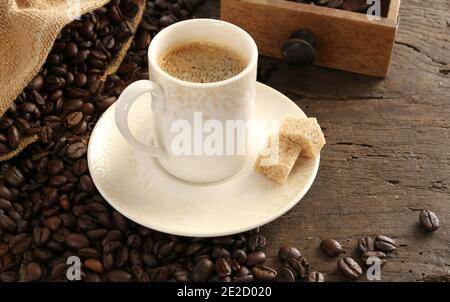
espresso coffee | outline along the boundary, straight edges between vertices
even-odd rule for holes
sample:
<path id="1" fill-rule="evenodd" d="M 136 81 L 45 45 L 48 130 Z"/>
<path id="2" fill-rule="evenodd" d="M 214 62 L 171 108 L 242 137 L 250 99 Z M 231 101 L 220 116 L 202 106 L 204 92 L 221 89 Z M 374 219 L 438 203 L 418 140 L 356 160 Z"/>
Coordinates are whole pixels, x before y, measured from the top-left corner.
<path id="1" fill-rule="evenodd" d="M 168 74 L 180 80 L 197 83 L 208 83 L 222 81 L 234 77 L 245 69 L 246 65 L 244 59 L 232 49 L 220 44 L 211 42 L 200 41 L 198 42 L 192 42 L 180 45 L 169 50 L 160 57 L 159 62 L 159 66 Z"/>

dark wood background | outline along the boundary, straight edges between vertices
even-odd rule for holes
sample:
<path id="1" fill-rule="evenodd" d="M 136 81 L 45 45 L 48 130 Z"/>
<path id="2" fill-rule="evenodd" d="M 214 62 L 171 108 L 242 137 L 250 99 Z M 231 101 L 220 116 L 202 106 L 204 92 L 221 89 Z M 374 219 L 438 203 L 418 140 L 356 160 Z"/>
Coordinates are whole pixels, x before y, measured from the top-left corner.
<path id="1" fill-rule="evenodd" d="M 322 238 L 334 238 L 340 241 L 348 255 L 359 257 L 356 248 L 357 241 L 361 236 L 383 234 L 394 238 L 398 244 L 398 251 L 393 253 L 382 270 L 382 281 L 450 281 L 450 51 L 450 2 L 446 0 L 404 0 L 401 5 L 400 22 L 390 73 L 387 79 L 382 80 L 339 71 L 315 67 L 306 69 L 293 68 L 278 60 L 261 57 L 261 65 L 275 63 L 276 68 L 267 84 L 285 94 L 298 104 L 307 115 L 317 117 L 327 138 L 327 145 L 323 150 L 318 176 L 310 191 L 296 207 L 280 218 L 261 228 L 269 242 L 266 250 L 270 262 L 275 261 L 279 246 L 291 244 L 299 248 L 314 268 L 326 274 L 326 281 L 343 280 L 336 270 L 336 259 L 325 257 L 318 248 Z M 427 234 L 418 226 L 418 211 L 423 208 L 430 208 L 440 217 L 441 228 L 432 234 Z M 219 17 L 219 0 L 207 0 L 197 13 L 198 17 Z"/>

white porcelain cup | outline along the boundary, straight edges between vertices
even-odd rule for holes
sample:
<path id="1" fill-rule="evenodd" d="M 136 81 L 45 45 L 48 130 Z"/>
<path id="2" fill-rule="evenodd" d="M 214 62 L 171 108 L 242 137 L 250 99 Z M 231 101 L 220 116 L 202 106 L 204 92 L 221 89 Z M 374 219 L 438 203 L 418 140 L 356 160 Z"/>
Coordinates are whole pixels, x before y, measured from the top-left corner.
<path id="1" fill-rule="evenodd" d="M 247 147 L 250 142 L 250 127 L 246 127 L 244 135 L 228 133 L 224 133 L 222 141 L 225 152 L 205 152 L 202 148 L 208 133 L 203 131 L 201 139 L 197 128 L 200 114 L 206 130 L 218 130 L 210 125 L 222 126 L 225 131 L 228 121 L 240 121 L 247 123 L 252 119 L 256 86 L 256 78 L 258 54 L 257 47 L 251 36 L 239 27 L 223 21 L 210 19 L 194 19 L 176 23 L 166 28 L 156 35 L 150 44 L 148 56 L 150 80 L 137 81 L 126 88 L 118 99 L 115 114 L 117 127 L 126 140 L 136 149 L 157 158 L 163 168 L 173 175 L 187 181 L 204 183 L 220 181 L 234 175 L 245 165 L 248 155 L 238 151 L 237 145 Z M 200 41 L 220 43 L 237 52 L 246 62 L 246 67 L 241 73 L 224 81 L 209 83 L 195 83 L 183 81 L 171 76 L 160 68 L 157 61 L 165 52 L 178 45 L 196 41 Z M 146 93 L 151 93 L 151 104 L 155 135 L 153 142 L 140 142 L 132 134 L 128 125 L 129 110 L 136 99 Z M 189 126 L 192 130 L 192 135 L 189 143 L 193 151 L 189 154 L 174 148 L 176 139 L 180 137 L 179 125 Z M 226 148 L 232 149 L 234 144 L 234 152 L 226 152 Z M 208 126 L 206 121 L 216 121 Z"/>

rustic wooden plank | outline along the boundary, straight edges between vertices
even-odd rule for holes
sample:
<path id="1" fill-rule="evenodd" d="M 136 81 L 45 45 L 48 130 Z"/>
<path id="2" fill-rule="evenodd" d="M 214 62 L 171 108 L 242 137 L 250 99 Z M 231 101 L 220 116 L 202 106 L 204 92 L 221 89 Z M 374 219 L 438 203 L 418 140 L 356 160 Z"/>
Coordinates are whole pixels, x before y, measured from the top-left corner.
<path id="1" fill-rule="evenodd" d="M 324 256 L 318 248 L 321 239 L 330 237 L 340 240 L 348 255 L 359 256 L 355 249 L 357 239 L 364 235 L 375 235 L 381 233 L 395 238 L 400 245 L 382 271 L 382 281 L 418 281 L 449 280 L 450 272 L 450 111 L 450 50 L 450 21 L 449 4 L 447 0 L 411 0 L 402 2 L 400 13 L 400 24 L 389 77 L 384 81 L 344 72 L 315 67 L 306 69 L 297 69 L 277 60 L 262 57 L 261 64 L 276 64 L 277 69 L 267 84 L 290 96 L 309 115 L 318 117 L 326 135 L 328 143 L 323 151 L 318 177 L 305 198 L 292 210 L 280 218 L 261 228 L 270 241 L 266 249 L 270 262 L 275 263 L 278 249 L 281 245 L 292 244 L 299 247 L 315 269 L 325 272 L 328 281 L 343 280 L 336 270 L 336 259 Z M 433 234 L 426 234 L 418 225 L 418 211 L 422 208 L 431 208 L 437 213 L 441 221 L 441 228 Z M 202 8 L 204 16 L 218 16 L 218 1 L 210 1 Z"/>
<path id="2" fill-rule="evenodd" d="M 316 55 L 315 65 L 334 68 L 379 77 L 385 77 L 388 71 L 393 47 L 397 23 L 396 17 L 384 18 L 377 20 L 370 20 L 367 15 L 324 7 L 279 0 L 222 0 L 221 5 L 221 19 L 236 24 L 250 33 L 256 41 L 261 54 L 281 59 L 281 49 L 292 33 L 299 29 L 307 29 L 311 31 L 317 36 Z M 400 0 L 394 0 L 393 13 L 398 12 L 395 5 Z"/>

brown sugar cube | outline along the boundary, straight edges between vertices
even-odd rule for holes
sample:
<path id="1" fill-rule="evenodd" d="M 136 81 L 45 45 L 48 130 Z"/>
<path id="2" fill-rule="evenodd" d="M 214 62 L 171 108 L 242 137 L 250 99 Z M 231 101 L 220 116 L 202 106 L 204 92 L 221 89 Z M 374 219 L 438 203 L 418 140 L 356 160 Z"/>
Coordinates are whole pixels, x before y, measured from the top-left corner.
<path id="1" fill-rule="evenodd" d="M 292 116 L 288 116 L 284 118 L 279 131 L 280 135 L 287 138 L 293 142 L 299 144 L 302 148 L 301 157 L 316 158 L 319 154 L 321 149 L 326 143 L 324 136 L 316 118 L 301 118 Z"/>
<path id="2" fill-rule="evenodd" d="M 272 137 L 269 137 L 266 148 L 271 151 L 267 154 L 263 154 L 258 157 L 255 167 L 256 171 L 263 173 L 267 177 L 281 184 L 285 183 L 303 147 L 283 136 L 279 136 L 279 146 L 277 151 L 276 148 L 272 148 Z M 275 155 L 273 159 L 270 158 Z"/>

